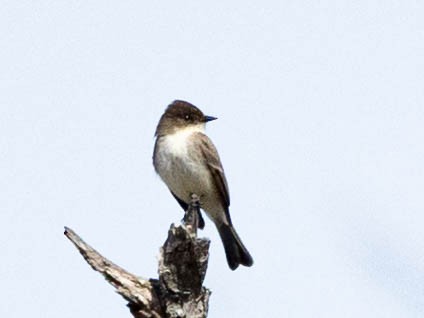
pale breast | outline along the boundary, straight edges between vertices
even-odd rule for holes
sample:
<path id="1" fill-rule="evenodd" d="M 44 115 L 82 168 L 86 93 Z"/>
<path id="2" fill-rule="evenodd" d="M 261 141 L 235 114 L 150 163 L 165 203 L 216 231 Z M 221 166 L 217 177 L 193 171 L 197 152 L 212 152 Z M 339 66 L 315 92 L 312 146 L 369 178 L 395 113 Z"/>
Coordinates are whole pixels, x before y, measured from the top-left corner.
<path id="1" fill-rule="evenodd" d="M 160 137 L 157 142 L 159 143 L 158 148 L 155 154 L 156 170 L 162 179 L 174 194 L 184 201 L 189 202 L 191 194 L 194 193 L 205 199 L 205 195 L 211 191 L 211 180 L 209 171 L 204 163 L 200 149 L 193 148 L 193 144 L 190 141 L 190 136 L 194 131 L 187 129 L 174 134 Z"/>

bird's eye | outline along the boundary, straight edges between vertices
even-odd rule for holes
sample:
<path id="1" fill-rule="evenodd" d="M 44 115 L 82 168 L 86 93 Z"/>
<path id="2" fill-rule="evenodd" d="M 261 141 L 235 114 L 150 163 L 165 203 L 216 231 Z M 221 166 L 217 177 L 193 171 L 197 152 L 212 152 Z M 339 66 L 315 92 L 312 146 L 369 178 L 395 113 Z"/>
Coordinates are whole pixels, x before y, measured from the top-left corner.
<path id="1" fill-rule="evenodd" d="M 191 116 L 189 115 L 185 115 L 185 120 L 187 120 L 187 121 L 191 119 Z"/>

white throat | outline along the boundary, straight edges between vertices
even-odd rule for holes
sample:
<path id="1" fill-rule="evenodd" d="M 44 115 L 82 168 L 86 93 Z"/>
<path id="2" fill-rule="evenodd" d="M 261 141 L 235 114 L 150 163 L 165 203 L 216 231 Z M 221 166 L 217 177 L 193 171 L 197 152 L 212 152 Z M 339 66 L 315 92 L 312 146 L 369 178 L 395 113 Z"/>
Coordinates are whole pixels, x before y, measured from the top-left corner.
<path id="1" fill-rule="evenodd" d="M 187 154 L 187 150 L 188 138 L 194 133 L 198 132 L 205 133 L 205 123 L 200 123 L 202 124 L 192 125 L 187 127 L 179 130 L 172 134 L 166 135 L 162 137 L 163 141 L 166 145 L 165 149 L 169 149 L 167 150 L 174 155 L 179 156 L 183 156 Z"/>

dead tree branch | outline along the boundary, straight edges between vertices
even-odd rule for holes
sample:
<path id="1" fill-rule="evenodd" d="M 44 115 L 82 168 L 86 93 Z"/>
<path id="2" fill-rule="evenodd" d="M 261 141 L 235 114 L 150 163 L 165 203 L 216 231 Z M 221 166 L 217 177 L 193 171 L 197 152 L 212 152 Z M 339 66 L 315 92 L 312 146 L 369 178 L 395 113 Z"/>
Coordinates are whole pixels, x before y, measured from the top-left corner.
<path id="1" fill-rule="evenodd" d="M 174 318 L 203 318 L 207 316 L 208 308 L 208 302 L 211 292 L 206 288 L 202 286 L 206 273 L 208 261 L 209 240 L 204 238 L 200 239 L 196 236 L 198 220 L 198 212 L 199 206 L 197 196 L 193 195 L 191 203 L 185 217 L 185 225 L 176 226 L 172 224 L 168 232 L 168 237 L 160 250 L 159 261 L 159 279 L 147 279 L 141 278 L 129 272 L 110 261 L 86 243 L 70 228 L 65 227 L 65 235 L 76 247 L 90 266 L 96 271 L 103 275 L 106 280 L 113 286 L 120 295 L 128 301 L 128 306 L 133 316 L 137 318 L 155 318 L 159 317 Z"/>

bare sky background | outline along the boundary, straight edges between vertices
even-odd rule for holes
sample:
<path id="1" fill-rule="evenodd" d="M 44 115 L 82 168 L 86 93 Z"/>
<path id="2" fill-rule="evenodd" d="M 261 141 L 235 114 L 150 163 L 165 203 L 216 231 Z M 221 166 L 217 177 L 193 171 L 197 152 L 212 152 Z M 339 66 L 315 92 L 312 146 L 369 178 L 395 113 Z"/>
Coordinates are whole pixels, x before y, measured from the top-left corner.
<path id="1" fill-rule="evenodd" d="M 230 272 L 215 228 L 208 221 L 203 235 L 212 239 L 210 262 L 205 285 L 213 290 L 209 317 L 424 317 L 424 143 L 424 3 L 417 1 L 230 1 L 223 2 L 175 1 L 3 1 L 0 13 L 0 281 L 0 317 L 130 317 L 124 301 L 84 261 L 63 235 L 63 226 L 68 225 L 107 257 L 125 268 L 144 277 L 156 277 L 158 247 L 164 242 L 169 224 L 181 220 L 181 210 L 153 169 L 151 162 L 155 126 L 165 107 L 174 99 L 184 99 L 197 105 L 207 114 L 220 118 L 208 125 L 208 133 L 220 152 L 230 186 L 232 218 L 240 235 L 256 261 L 254 267 Z"/>

